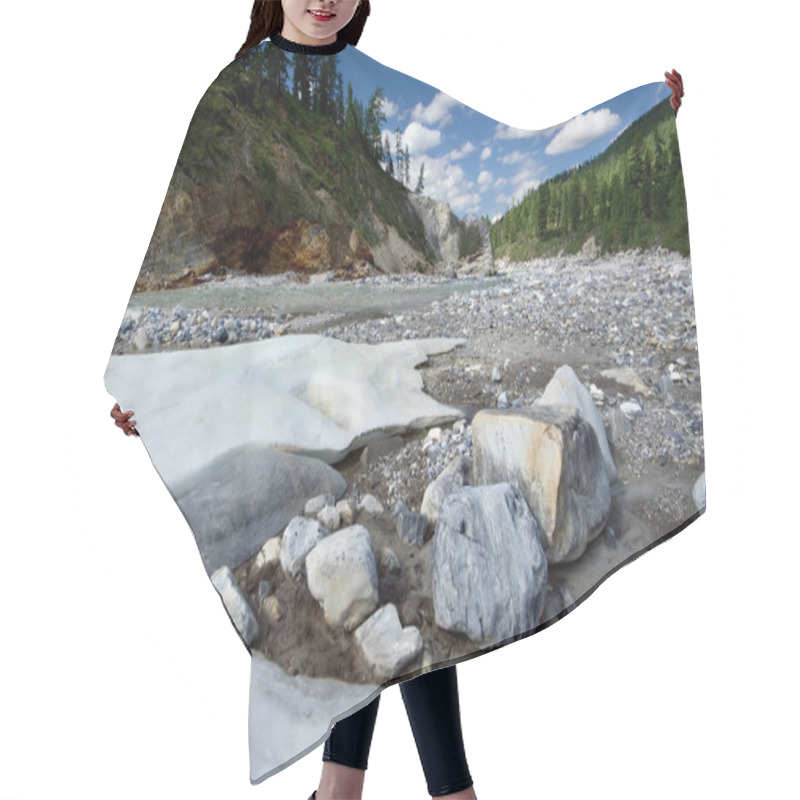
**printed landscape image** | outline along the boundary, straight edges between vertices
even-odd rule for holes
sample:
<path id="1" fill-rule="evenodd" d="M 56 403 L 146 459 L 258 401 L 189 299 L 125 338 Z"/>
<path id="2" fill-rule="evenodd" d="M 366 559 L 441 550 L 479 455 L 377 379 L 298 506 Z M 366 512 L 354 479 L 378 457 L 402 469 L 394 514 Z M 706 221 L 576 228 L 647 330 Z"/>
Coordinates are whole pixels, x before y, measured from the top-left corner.
<path id="1" fill-rule="evenodd" d="M 288 53 L 266 41 L 225 68 L 197 105 L 109 362 L 105 383 L 124 408 L 134 410 L 143 442 L 196 539 L 205 568 L 253 659 L 251 729 L 252 773 L 259 780 L 323 739 L 331 719 L 362 704 L 383 686 L 515 641 L 559 619 L 621 565 L 685 527 L 705 510 L 703 426 L 686 204 L 675 120 L 663 82 L 642 86 L 542 132 L 511 128 L 353 49 L 326 58 Z M 295 720 L 307 700 L 316 709 L 313 724 L 292 743 L 280 742 L 281 719 Z"/>

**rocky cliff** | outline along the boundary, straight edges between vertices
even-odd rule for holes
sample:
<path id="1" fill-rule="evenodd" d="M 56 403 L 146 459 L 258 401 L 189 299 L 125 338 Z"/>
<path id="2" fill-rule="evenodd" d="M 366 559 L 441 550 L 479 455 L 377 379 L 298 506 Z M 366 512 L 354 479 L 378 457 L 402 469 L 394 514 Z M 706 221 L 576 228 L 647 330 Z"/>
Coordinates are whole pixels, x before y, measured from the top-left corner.
<path id="1" fill-rule="evenodd" d="M 232 104 L 225 110 L 227 129 L 222 136 L 217 129 L 209 131 L 199 108 L 188 132 L 136 284 L 137 291 L 184 286 L 232 272 L 273 274 L 292 270 L 301 276 L 330 271 L 336 278 L 361 277 L 369 274 L 418 272 L 435 274 L 450 270 L 493 270 L 493 251 L 485 220 L 460 220 L 446 204 L 410 191 L 359 148 L 337 142 L 336 161 L 312 160 L 297 151 L 313 152 L 314 140 L 294 146 L 304 134 L 299 121 L 290 134 L 284 128 L 292 121 L 275 114 L 266 126 Z M 195 156 L 201 150 L 203 161 Z"/>

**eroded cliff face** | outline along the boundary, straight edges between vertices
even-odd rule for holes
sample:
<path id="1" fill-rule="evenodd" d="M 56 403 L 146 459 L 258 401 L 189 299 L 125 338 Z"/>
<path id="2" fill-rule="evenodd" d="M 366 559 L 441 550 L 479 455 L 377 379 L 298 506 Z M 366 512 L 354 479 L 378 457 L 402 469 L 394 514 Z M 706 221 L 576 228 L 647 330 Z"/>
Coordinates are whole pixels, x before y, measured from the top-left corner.
<path id="1" fill-rule="evenodd" d="M 404 273 L 414 271 L 435 275 L 448 270 L 464 271 L 493 270 L 494 261 L 487 222 L 481 219 L 466 222 L 455 216 L 447 204 L 409 191 L 383 170 L 364 158 L 362 168 L 369 176 L 371 186 L 354 187 L 360 204 L 356 215 L 327 190 L 315 185 L 313 173 L 286 142 L 270 140 L 266 166 L 255 167 L 252 137 L 241 133 L 225 167 L 209 170 L 209 179 L 197 184 L 178 161 L 136 285 L 137 291 L 186 286 L 232 272 L 274 274 L 291 270 L 301 276 L 331 271 L 335 278 L 354 278 L 379 273 Z M 375 185 L 393 199 L 392 214 L 376 210 Z"/>

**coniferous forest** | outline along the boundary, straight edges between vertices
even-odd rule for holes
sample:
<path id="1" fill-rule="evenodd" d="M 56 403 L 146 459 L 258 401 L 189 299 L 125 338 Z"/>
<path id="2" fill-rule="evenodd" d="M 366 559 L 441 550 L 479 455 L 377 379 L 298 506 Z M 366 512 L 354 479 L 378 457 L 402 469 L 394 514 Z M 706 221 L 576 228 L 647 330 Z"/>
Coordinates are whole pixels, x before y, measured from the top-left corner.
<path id="1" fill-rule="evenodd" d="M 410 153 L 399 126 L 395 128 L 393 142 L 386 133 L 382 138 L 381 125 L 387 122 L 383 112 L 384 94 L 382 86 L 377 86 L 366 105 L 355 96 L 350 82 L 344 89 L 342 74 L 338 67 L 338 59 L 295 58 L 290 60 L 285 51 L 275 47 L 258 47 L 242 55 L 244 69 L 223 71 L 218 82 L 223 93 L 238 106 L 259 115 L 268 113 L 275 101 L 296 103 L 301 109 L 323 117 L 344 133 L 347 140 L 358 144 L 364 153 L 382 165 L 387 172 L 406 187 L 420 193 L 424 186 L 424 164 L 420 169 L 413 186 L 410 171 Z"/>
<path id="2" fill-rule="evenodd" d="M 666 98 L 629 126 L 605 151 L 594 158 L 543 182 L 490 226 L 496 256 L 521 260 L 554 253 L 562 249 L 567 253 L 577 252 L 588 237 L 594 235 L 598 247 L 604 252 L 647 247 L 656 244 L 689 255 L 688 225 L 683 179 L 674 113 Z"/>
<path id="3" fill-rule="evenodd" d="M 601 253 L 657 245 L 689 255 L 689 244 L 684 187 L 675 120 L 667 98 L 630 124 L 603 153 L 542 182 L 492 223 L 488 218 L 495 255 L 518 261 L 562 252 L 575 253 L 592 235 Z M 200 179 L 205 167 L 225 157 L 223 140 L 238 123 L 230 111 L 231 104 L 249 116 L 261 117 L 268 127 L 277 108 L 293 106 L 295 124 L 280 128 L 308 169 L 308 176 L 347 203 L 348 183 L 338 166 L 349 165 L 350 177 L 368 186 L 376 186 L 374 176 L 353 165 L 354 154 L 377 164 L 407 190 L 422 193 L 425 187 L 424 161 L 415 177 L 410 174 L 410 154 L 399 125 L 391 136 L 380 128 L 387 122 L 383 112 L 384 92 L 378 85 L 366 104 L 357 98 L 349 81 L 345 88 L 337 59 L 293 58 L 278 47 L 257 47 L 242 56 L 243 68 L 224 70 L 201 104 L 193 124 L 204 128 L 201 135 L 188 136 L 180 161 L 184 170 Z M 275 177 L 263 139 L 252 148 L 255 162 L 266 182 Z M 342 150 L 345 146 L 353 151 L 345 157 Z"/>

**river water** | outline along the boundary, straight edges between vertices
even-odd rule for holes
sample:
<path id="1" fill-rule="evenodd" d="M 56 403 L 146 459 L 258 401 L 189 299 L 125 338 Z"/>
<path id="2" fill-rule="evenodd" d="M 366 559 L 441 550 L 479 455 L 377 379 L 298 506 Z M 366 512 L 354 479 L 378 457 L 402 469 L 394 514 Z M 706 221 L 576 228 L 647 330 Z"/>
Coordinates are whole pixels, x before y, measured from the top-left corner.
<path id="1" fill-rule="evenodd" d="M 227 281 L 213 282 L 189 288 L 136 293 L 130 298 L 130 307 L 154 307 L 170 310 L 180 305 L 187 309 L 236 309 L 240 314 L 261 311 L 274 314 L 289 314 L 293 317 L 310 317 L 334 314 L 344 320 L 360 320 L 384 317 L 424 308 L 436 300 L 442 300 L 451 295 L 499 287 L 509 283 L 509 279 L 501 275 L 445 280 L 437 277 L 430 279 L 415 275 L 372 278 L 361 281 L 339 281 L 302 283 L 271 278 L 236 278 Z"/>

